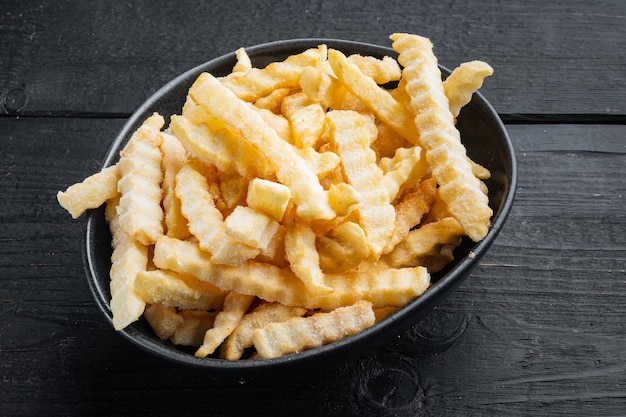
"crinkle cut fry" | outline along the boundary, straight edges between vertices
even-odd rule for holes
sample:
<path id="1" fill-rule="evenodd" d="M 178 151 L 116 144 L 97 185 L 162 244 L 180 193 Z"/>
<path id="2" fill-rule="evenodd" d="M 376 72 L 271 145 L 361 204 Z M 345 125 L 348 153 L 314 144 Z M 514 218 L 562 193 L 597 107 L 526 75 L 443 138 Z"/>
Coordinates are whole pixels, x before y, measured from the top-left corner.
<path id="1" fill-rule="evenodd" d="M 231 132 L 225 129 L 215 129 L 211 127 L 213 120 L 202 119 L 207 113 L 190 99 L 188 99 L 188 108 L 194 110 L 183 111 L 183 116 L 175 115 L 171 116 L 170 128 L 174 134 L 190 155 L 208 165 L 215 166 L 218 170 L 226 173 L 237 172 L 243 177 L 264 176 L 270 175 L 266 160 L 248 144 L 243 143 Z"/>
<path id="2" fill-rule="evenodd" d="M 74 219 L 78 218 L 85 210 L 96 208 L 102 205 L 107 200 L 114 198 L 118 195 L 117 186 L 120 176 L 120 171 L 118 165 L 112 165 L 95 174 L 91 175 L 81 182 L 71 185 L 64 191 L 57 192 L 57 199 L 60 205 L 68 211 Z"/>
<path id="3" fill-rule="evenodd" d="M 202 161 L 208 165 L 212 165 L 224 172 L 232 172 L 237 170 L 235 161 L 225 141 L 220 138 L 205 124 L 197 123 L 189 118 L 185 115 L 172 115 L 170 125 L 171 130 L 184 147 L 190 156 Z M 187 101 L 191 103 L 188 108 L 198 106 L 189 100 Z M 245 176 L 248 172 L 243 170 L 239 173 Z"/>
<path id="4" fill-rule="evenodd" d="M 160 130 L 164 124 L 164 118 L 156 113 L 147 119 L 132 136 L 125 148 L 120 153 L 121 157 L 118 164 L 122 176 L 118 182 L 118 190 L 121 196 L 117 210 L 121 226 L 127 233 L 146 245 L 153 244 L 163 232 L 163 210 L 161 206 L 162 196 L 161 184 L 163 177 L 161 166 L 163 155 L 160 147 L 162 140 Z"/>
<path id="5" fill-rule="evenodd" d="M 178 313 L 176 307 L 166 307 L 159 304 L 148 304 L 145 309 L 144 316 L 150 326 L 158 337 L 163 340 L 166 340 L 172 336 L 175 332 L 184 322 L 184 317 Z"/>
<path id="6" fill-rule="evenodd" d="M 310 293 L 326 293 L 333 290 L 323 283 L 323 273 L 320 267 L 319 256 L 316 247 L 316 237 L 315 233 L 309 225 L 295 219 L 288 221 L 286 226 L 285 243 L 285 255 L 293 272 L 305 285 Z"/>
<path id="7" fill-rule="evenodd" d="M 458 116 L 462 107 L 469 103 L 474 92 L 482 86 L 484 78 L 493 74 L 493 68 L 485 62 L 476 60 L 474 61 L 466 62 L 455 68 L 447 79 L 443 82 L 444 92 L 449 101 L 449 107 L 454 119 Z"/>
<path id="8" fill-rule="evenodd" d="M 368 109 L 358 98 L 348 91 L 346 87 L 337 79 L 322 69 L 313 67 L 307 67 L 303 69 L 299 82 L 302 92 L 312 99 L 320 103 L 324 108 L 336 110 L 347 110 L 364 111 Z"/>
<path id="9" fill-rule="evenodd" d="M 252 68 L 246 71 L 231 73 L 230 75 L 220 78 L 220 82 L 235 94 L 239 98 L 247 102 L 252 102 L 271 93 L 273 91 L 279 88 L 293 88 L 298 87 L 299 78 L 303 68 L 310 66 L 317 67 L 326 59 L 326 48 L 324 44 L 316 48 L 311 48 L 299 54 L 293 55 L 282 61 L 270 63 L 264 69 Z"/>
<path id="10" fill-rule="evenodd" d="M 424 267 L 395 269 L 391 268 L 369 269 L 363 272 L 352 271 L 341 274 L 328 274 L 324 276 L 324 284 L 332 288 L 332 292 L 325 294 L 310 294 L 303 282 L 299 280 L 289 268 L 280 268 L 274 265 L 250 261 L 234 266 L 213 264 L 209 254 L 204 252 L 194 243 L 162 236 L 154 247 L 154 262 L 157 267 L 171 270 L 178 273 L 191 275 L 200 280 L 207 281 L 220 288 L 244 294 L 253 295 L 270 302 L 279 302 L 286 305 L 299 306 L 311 309 L 320 308 L 329 310 L 353 304 L 361 299 L 371 302 L 376 307 L 393 306 L 402 307 L 423 293 L 430 285 L 430 276 Z"/>
<path id="11" fill-rule="evenodd" d="M 395 217 L 396 228 L 393 236 L 388 243 L 383 252 L 385 254 L 393 250 L 395 246 L 406 238 L 410 230 L 419 224 L 422 218 L 429 210 L 435 198 L 436 192 L 436 181 L 432 178 L 424 180 L 402 199 L 396 206 L 396 219 Z"/>
<path id="12" fill-rule="evenodd" d="M 261 358 L 271 358 L 293 353 L 321 346 L 360 332 L 375 323 L 375 317 L 372 304 L 366 301 L 359 301 L 352 305 L 339 308 L 327 313 L 317 313 L 309 317 L 297 317 L 281 322 L 269 324 L 263 328 L 255 330 L 253 334 L 254 345 Z"/>
<path id="13" fill-rule="evenodd" d="M 169 339 L 174 345 L 198 347 L 202 345 L 206 332 L 213 327 L 218 311 L 212 311 L 188 310 L 182 310 L 180 313 L 184 320 L 182 324 L 176 329 Z"/>
<path id="14" fill-rule="evenodd" d="M 236 50 L 237 61 L 232 70 L 232 73 L 240 73 L 245 72 L 253 68 L 250 58 L 246 52 L 245 48 L 241 47 Z"/>
<path id="15" fill-rule="evenodd" d="M 222 213 L 216 208 L 215 203 L 209 189 L 208 181 L 196 167 L 195 161 L 189 161 L 181 168 L 176 177 L 176 193 L 181 203 L 181 211 L 188 220 L 188 227 L 191 232 L 198 240 L 201 248 L 211 253 L 213 262 L 236 265 L 244 261 L 255 257 L 259 253 L 258 249 L 249 247 L 235 240 L 226 233 L 226 229 Z"/>
<path id="16" fill-rule="evenodd" d="M 187 222 L 181 212 L 180 201 L 175 194 L 175 178 L 178 171 L 187 160 L 186 151 L 184 147 L 176 137 L 170 134 L 162 132 L 162 137 L 161 150 L 163 154 L 162 167 L 164 177 L 162 182 L 163 196 L 164 223 L 167 235 L 176 238 L 185 239 L 189 237 L 190 233 L 187 226 Z"/>
<path id="17" fill-rule="evenodd" d="M 110 285 L 111 298 L 110 307 L 112 314 L 112 322 L 115 329 L 120 331 L 140 318 L 144 311 L 146 303 L 134 290 L 135 277 L 139 273 L 146 270 L 148 262 L 148 248 L 126 233 L 121 227 L 116 209 L 119 202 L 119 196 L 108 201 L 105 208 L 105 218 L 109 224 L 112 236 L 112 249 L 110 276 L 111 280 Z"/>
<path id="18" fill-rule="evenodd" d="M 414 144 L 419 143 L 419 131 L 415 127 L 411 120 L 411 113 L 386 90 L 378 86 L 374 80 L 361 72 L 361 70 L 355 65 L 350 63 L 344 54 L 339 51 L 329 48 L 328 55 L 329 62 L 335 74 L 345 87 L 382 120 L 398 133 Z"/>
<path id="19" fill-rule="evenodd" d="M 204 339 L 202 344 L 195 353 L 195 357 L 205 357 L 215 351 L 219 346 L 234 330 L 240 322 L 245 313 L 250 307 L 255 299 L 254 296 L 238 294 L 234 292 L 231 292 L 225 297 L 223 309 L 215 316 L 214 326 L 205 333 Z"/>
<path id="20" fill-rule="evenodd" d="M 217 118 L 222 120 L 232 129 L 240 134 L 242 139 L 261 151 L 271 164 L 279 181 L 290 188 L 293 199 L 297 206 L 297 212 L 300 217 L 308 220 L 333 218 L 335 214 L 328 202 L 328 197 L 315 174 L 291 145 L 280 138 L 249 105 L 238 98 L 209 73 L 203 73 L 198 78 L 189 91 L 190 96 L 208 112 Z"/>
<path id="21" fill-rule="evenodd" d="M 389 195 L 387 189 L 384 185 L 382 170 L 376 165 L 376 157 L 374 151 L 370 147 L 369 128 L 367 127 L 368 119 L 355 111 L 332 111 L 327 114 L 327 119 L 331 127 L 330 132 L 331 142 L 335 150 L 342 158 L 342 166 L 349 183 L 359 192 L 361 199 L 358 204 L 360 222 L 366 234 L 373 258 L 377 259 L 385 246 L 393 235 L 395 227 L 395 211 L 389 200 Z"/>
<path id="22" fill-rule="evenodd" d="M 392 81 L 398 81 L 401 77 L 401 70 L 396 60 L 388 56 L 378 59 L 372 56 L 365 56 L 354 54 L 347 57 L 348 61 L 358 67 L 366 75 L 370 77 L 378 84 L 385 84 Z"/>
<path id="23" fill-rule="evenodd" d="M 253 347 L 253 333 L 256 329 L 261 328 L 270 323 L 284 321 L 294 317 L 299 317 L 304 315 L 308 311 L 305 308 L 288 306 L 278 303 L 262 303 L 245 315 L 239 324 L 222 345 L 220 349 L 220 357 L 229 360 L 236 360 L 241 358 L 246 348 Z"/>
<path id="24" fill-rule="evenodd" d="M 414 35 L 396 33 L 391 36 L 393 47 L 399 54 L 398 61 L 404 66 L 403 77 L 406 81 L 406 91 L 411 98 L 410 104 L 412 110 L 416 115 L 414 121 L 420 133 L 420 143 L 426 150 L 426 158 L 433 168 L 433 175 L 439 184 L 441 196 L 446 202 L 451 213 L 462 225 L 467 235 L 474 241 L 479 241 L 485 236 L 489 228 L 492 211 L 488 204 L 488 198 L 481 189 L 481 182 L 474 175 L 464 147 L 461 142 L 459 132 L 456 127 L 443 86 L 437 60 L 432 50 L 432 43 L 426 38 Z"/>
<path id="25" fill-rule="evenodd" d="M 445 217 L 434 222 L 425 224 L 420 227 L 410 231 L 405 239 L 395 246 L 393 250 L 381 258 L 383 262 L 392 267 L 402 268 L 412 266 L 422 257 L 427 255 L 437 248 L 437 246 L 448 245 L 458 246 L 463 233 L 463 229 L 457 220 L 452 217 Z"/>
<path id="26" fill-rule="evenodd" d="M 414 146 L 410 148 L 398 148 L 393 158 L 382 158 L 379 164 L 385 173 L 383 178 L 385 187 L 388 191 L 390 201 L 394 201 L 404 188 L 425 175 L 429 168 L 427 164 L 421 160 L 422 149 L 418 146 Z M 387 170 L 383 169 L 383 165 L 389 165 Z M 388 164 L 383 163 L 388 161 Z"/>
<path id="27" fill-rule="evenodd" d="M 282 103 L 282 113 L 289 122 L 293 137 L 294 144 L 299 148 L 312 147 L 318 147 L 319 140 L 324 130 L 325 111 L 321 104 L 314 100 L 308 97 L 305 93 L 301 92 L 285 97 Z"/>
<path id="28" fill-rule="evenodd" d="M 180 275 L 170 271 L 161 270 L 139 271 L 135 278 L 134 288 L 137 294 L 146 302 L 150 304 L 160 304 L 167 307 L 176 307 L 182 309 L 208 310 L 221 308 L 225 297 L 227 293 L 209 283 Z"/>

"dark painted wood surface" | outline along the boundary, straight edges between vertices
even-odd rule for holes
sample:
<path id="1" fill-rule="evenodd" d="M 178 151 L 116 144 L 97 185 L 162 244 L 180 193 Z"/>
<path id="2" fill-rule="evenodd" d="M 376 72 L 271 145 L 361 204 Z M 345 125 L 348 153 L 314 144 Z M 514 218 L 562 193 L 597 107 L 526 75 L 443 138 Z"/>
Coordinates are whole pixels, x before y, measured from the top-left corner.
<path id="1" fill-rule="evenodd" d="M 570 416 L 626 416 L 626 173 L 626 51 L 626 3 L 620 2 L 401 2 L 397 1 L 325 2 L 139 2 L 3 1 L 0 5 L 0 295 L 0 416 L 170 415 L 383 416 Z M 340 367 L 269 383 L 260 378 L 228 381 L 152 358 L 123 340 L 103 320 L 87 287 L 82 260 L 83 219 L 73 221 L 56 203 L 56 192 L 98 170 L 114 137 L 128 116 L 150 93 L 179 72 L 240 46 L 293 37 L 337 37 L 388 45 L 387 35 L 394 31 L 410 31 L 432 37 L 443 65 L 452 66 L 474 57 L 491 62 L 497 71 L 482 90 L 505 120 L 518 157 L 519 187 L 514 209 L 495 244 L 464 284 L 428 317 L 390 344 Z"/>
<path id="2" fill-rule="evenodd" d="M 9 97 L 4 109 L 10 113 L 38 114 L 91 113 L 129 114 L 156 89 L 182 71 L 237 48 L 281 39 L 314 37 L 349 39 L 389 46 L 388 35 L 399 30 L 431 37 L 441 64 L 451 68 L 469 59 L 484 59 L 494 67 L 496 75 L 483 88 L 500 114 L 532 114 L 623 115 L 626 111 L 626 76 L 623 66 L 626 59 L 626 18 L 622 1 L 502 1 L 498 0 L 436 1 L 365 0 L 361 1 L 289 1 L 247 0 L 198 2 L 189 0 L 172 2 L 156 1 L 110 2 L 3 0 L 0 11 L 2 41 L 0 45 L 0 90 Z"/>

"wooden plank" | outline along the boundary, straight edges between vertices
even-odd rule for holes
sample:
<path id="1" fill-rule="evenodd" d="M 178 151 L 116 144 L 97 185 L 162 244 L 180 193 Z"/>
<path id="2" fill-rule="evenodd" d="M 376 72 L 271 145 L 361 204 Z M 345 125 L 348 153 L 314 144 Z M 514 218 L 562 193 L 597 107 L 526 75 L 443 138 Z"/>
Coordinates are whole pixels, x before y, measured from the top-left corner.
<path id="1" fill-rule="evenodd" d="M 622 126 L 541 125 L 508 127 L 519 160 L 519 196 L 504 230 L 471 276 L 431 315 L 395 340 L 368 355 L 334 369 L 320 369 L 320 374 L 294 377 L 269 383 L 260 377 L 230 381 L 153 358 L 118 336 L 102 319 L 85 281 L 81 254 L 82 220 L 73 221 L 55 202 L 56 191 L 97 171 L 111 142 L 124 121 L 120 119 L 1 118 L 0 131 L 5 132 L 0 149 L 0 400 L 0 416 L 76 415 L 180 415 L 201 413 L 211 416 L 245 415 L 308 416 L 331 415 L 358 416 L 393 415 L 472 416 L 492 415 L 525 416 L 583 415 L 608 416 L 626 414 L 626 331 L 626 247 L 624 202 L 626 169 Z"/>
<path id="2" fill-rule="evenodd" d="M 495 0 L 461 2 L 407 2 L 372 0 L 358 2 L 308 1 L 295 3 L 287 1 L 199 3 L 191 1 L 142 1 L 114 4 L 73 0 L 47 3 L 11 0 L 0 5 L 0 30 L 3 40 L 0 44 L 0 111 L 10 114 L 99 114 L 128 115 L 155 90 L 183 71 L 242 46 L 284 39 L 310 37 L 341 38 L 390 46 L 389 35 L 394 32 L 408 30 L 431 38 L 442 64 L 451 68 L 467 60 L 486 59 L 495 69 L 495 75 L 487 80 L 482 91 L 500 113 L 516 120 L 525 119 L 524 115 L 548 116 L 588 114 L 617 117 L 625 115 L 626 73 L 622 70 L 626 59 L 626 3 L 614 0 L 596 2 L 524 0 L 503 3 Z M 72 25 L 67 25 L 67 16 L 72 16 Z"/>

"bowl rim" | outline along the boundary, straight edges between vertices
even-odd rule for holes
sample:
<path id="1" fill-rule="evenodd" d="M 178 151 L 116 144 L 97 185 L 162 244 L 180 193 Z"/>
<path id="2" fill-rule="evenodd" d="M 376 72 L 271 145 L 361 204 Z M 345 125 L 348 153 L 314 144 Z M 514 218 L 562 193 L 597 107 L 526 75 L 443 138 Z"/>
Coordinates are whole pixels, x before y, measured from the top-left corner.
<path id="1" fill-rule="evenodd" d="M 155 339 L 157 335 L 148 335 L 131 325 L 117 332 L 133 344 L 159 357 L 181 364 L 222 373 L 264 373 L 292 369 L 296 364 L 304 366 L 314 361 L 330 359 L 339 356 L 345 357 L 354 346 L 361 346 L 367 342 L 367 347 L 362 351 L 371 351 L 389 340 L 389 334 L 399 334 L 415 324 L 466 278 L 491 246 L 504 225 L 514 202 L 517 186 L 517 164 L 512 143 L 502 120 L 480 91 L 476 91 L 472 100 L 480 112 L 492 118 L 499 135 L 503 138 L 503 147 L 508 158 L 504 166 L 510 166 L 510 174 L 507 178 L 508 184 L 499 212 L 494 212 L 490 229 L 484 239 L 474 244 L 469 254 L 465 256 L 421 295 L 382 321 L 356 334 L 320 347 L 276 358 L 233 361 L 211 357 L 198 358 L 173 346 L 167 349 Z M 144 118 L 144 113 L 173 88 L 191 77 L 195 78 L 202 71 L 212 67 L 217 67 L 236 58 L 234 50 L 191 68 L 175 77 L 151 94 L 128 118 L 110 146 L 101 169 L 105 169 L 116 161 L 119 156 L 117 151 Z M 357 49 L 367 53 L 380 55 L 385 54 L 396 57 L 397 53 L 389 47 L 363 42 L 330 38 L 296 38 L 263 43 L 244 48 L 251 57 L 267 51 L 290 49 L 302 49 L 324 44 L 337 49 Z M 87 214 L 84 231 L 83 257 L 88 284 L 99 308 L 108 321 L 112 324 L 108 295 L 102 285 L 98 285 L 98 275 L 94 265 L 92 242 L 90 238 L 94 232 L 96 216 L 102 215 L 102 211 L 90 210 Z M 449 75 L 450 70 L 439 65 L 443 74 Z"/>

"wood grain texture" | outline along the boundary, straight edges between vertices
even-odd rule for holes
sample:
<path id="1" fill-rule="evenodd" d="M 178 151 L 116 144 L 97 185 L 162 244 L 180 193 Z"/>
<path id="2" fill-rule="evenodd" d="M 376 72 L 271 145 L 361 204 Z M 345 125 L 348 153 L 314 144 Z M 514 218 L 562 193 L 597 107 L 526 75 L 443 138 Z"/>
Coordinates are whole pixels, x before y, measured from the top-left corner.
<path id="1" fill-rule="evenodd" d="M 163 1 L 143 1 L 106 3 L 71 0 L 44 2 L 29 0 L 4 0 L 0 6 L 0 32 L 5 40 L 0 45 L 0 111 L 13 115 L 128 115 L 155 90 L 181 72 L 240 47 L 283 39 L 311 37 L 348 39 L 390 46 L 389 35 L 397 30 L 416 33 L 432 38 L 441 64 L 451 68 L 467 60 L 482 59 L 490 63 L 496 71 L 482 90 L 498 112 L 518 119 L 528 115 L 545 118 L 556 115 L 591 115 L 623 117 L 625 113 L 626 76 L 622 68 L 626 62 L 626 4 L 620 0 L 547 2 L 540 0 L 504 2 L 498 0 L 438 1 L 365 0 L 357 2 L 236 0 L 227 2 Z"/>
<path id="2" fill-rule="evenodd" d="M 100 415 L 132 416 L 181 415 L 235 416 L 239 415 L 310 416 L 558 416 L 575 415 L 616 416 L 626 414 L 626 247 L 624 199 L 626 192 L 626 151 L 623 125 L 508 125 L 519 161 L 519 187 L 516 202 L 507 224 L 493 246 L 469 278 L 427 318 L 384 347 L 335 369 L 319 369 L 319 374 L 267 381 L 261 377 L 230 381 L 153 358 L 128 343 L 105 324 L 89 292 L 83 269 L 82 251 L 83 219 L 73 221 L 55 202 L 56 191 L 97 171 L 123 119 L 48 118 L 2 118 L 0 124 L 0 295 L 0 416 Z"/>
<path id="3" fill-rule="evenodd" d="M 626 416 L 626 171 L 626 72 L 626 3 L 621 1 L 438 1 L 363 0 L 358 2 L 237 0 L 227 2 L 157 1 L 111 2 L 7 0 L 0 2 L 0 397 L 0 416 L 187 416 L 487 416 Z M 316 374 L 279 379 L 262 377 L 228 380 L 151 357 L 116 334 L 103 319 L 87 286 L 82 255 L 84 219 L 74 220 L 56 203 L 56 192 L 98 170 L 114 137 L 130 113 L 156 89 L 182 71 L 239 47 L 287 38 L 332 37 L 389 45 L 388 35 L 396 30 L 418 33 L 432 38 L 441 63 L 449 68 L 469 59 L 484 59 L 496 68 L 481 90 L 505 120 L 517 154 L 519 183 L 515 205 L 501 234 L 469 278 L 430 315 L 387 345 L 337 368 L 321 369 Z"/>

